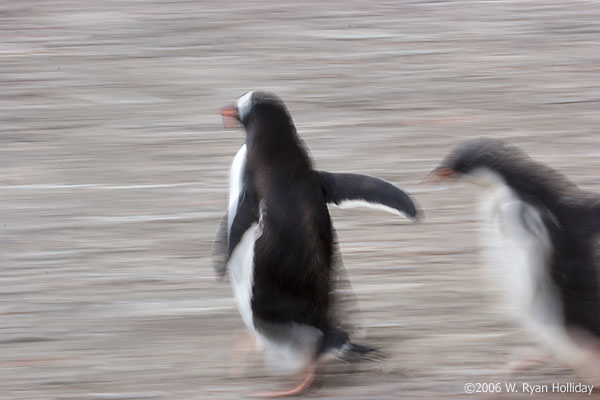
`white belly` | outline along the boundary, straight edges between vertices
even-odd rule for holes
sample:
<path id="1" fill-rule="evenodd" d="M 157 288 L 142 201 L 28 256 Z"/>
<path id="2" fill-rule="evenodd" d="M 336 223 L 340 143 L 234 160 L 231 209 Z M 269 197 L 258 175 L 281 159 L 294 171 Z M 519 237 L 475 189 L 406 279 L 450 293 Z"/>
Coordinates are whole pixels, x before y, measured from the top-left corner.
<path id="1" fill-rule="evenodd" d="M 538 211 L 532 206 L 523 202 L 507 185 L 499 185 L 490 192 L 485 207 L 486 236 L 485 250 L 487 262 L 492 270 L 492 282 L 502 282 L 504 302 L 509 308 L 510 312 L 514 314 L 524 323 L 534 329 L 549 325 L 562 325 L 562 311 L 556 288 L 551 279 L 548 263 L 552 248 L 549 235 Z M 524 218 L 528 221 L 524 225 Z"/>
<path id="2" fill-rule="evenodd" d="M 254 255 L 254 246 L 255 242 L 261 234 L 259 224 L 253 224 L 244 234 L 230 257 L 228 264 L 229 275 L 235 299 L 241 316 L 248 329 L 254 332 L 254 327 L 252 310 L 251 306 L 253 285 L 253 275 L 254 267 L 253 263 Z"/>

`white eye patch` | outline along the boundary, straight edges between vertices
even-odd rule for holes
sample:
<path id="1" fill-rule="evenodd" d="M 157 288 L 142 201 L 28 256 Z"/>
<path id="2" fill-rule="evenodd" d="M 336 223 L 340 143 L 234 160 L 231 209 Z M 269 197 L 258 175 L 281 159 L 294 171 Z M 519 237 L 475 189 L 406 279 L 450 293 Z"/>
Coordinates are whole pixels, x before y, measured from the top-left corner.
<path id="1" fill-rule="evenodd" d="M 246 116 L 250 113 L 252 105 L 252 96 L 254 92 L 250 91 L 239 98 L 237 102 L 237 107 L 239 116 L 242 121 L 244 120 Z"/>

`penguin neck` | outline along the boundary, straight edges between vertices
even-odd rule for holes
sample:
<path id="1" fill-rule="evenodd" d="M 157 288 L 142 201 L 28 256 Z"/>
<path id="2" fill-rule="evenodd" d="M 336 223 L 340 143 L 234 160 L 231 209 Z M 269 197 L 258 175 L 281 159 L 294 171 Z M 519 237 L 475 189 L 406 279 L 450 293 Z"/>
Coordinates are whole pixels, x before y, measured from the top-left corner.
<path id="1" fill-rule="evenodd" d="M 534 205 L 543 206 L 551 210 L 555 211 L 560 205 L 564 190 L 568 189 L 572 185 L 561 176 L 546 168 L 542 169 L 541 165 L 530 163 L 523 163 L 512 160 L 509 162 L 496 162 L 493 166 L 479 168 L 469 176 L 469 180 L 481 186 L 492 188 L 496 188 L 500 186 L 507 186 L 521 198 L 526 201 Z"/>
<path id="2" fill-rule="evenodd" d="M 296 134 L 296 130 L 292 123 L 285 126 L 274 126 L 270 125 L 254 126 L 248 127 L 246 142 L 248 153 L 247 157 L 249 162 L 254 168 L 255 172 L 275 168 L 282 173 L 294 174 L 300 171 L 308 171 L 312 169 L 311 163 L 307 153 L 302 143 Z"/>

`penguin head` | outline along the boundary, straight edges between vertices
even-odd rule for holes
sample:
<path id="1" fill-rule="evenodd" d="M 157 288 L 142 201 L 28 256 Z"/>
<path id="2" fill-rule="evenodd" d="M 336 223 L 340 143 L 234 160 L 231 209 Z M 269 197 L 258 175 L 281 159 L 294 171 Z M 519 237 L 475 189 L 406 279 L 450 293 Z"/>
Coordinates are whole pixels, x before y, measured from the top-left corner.
<path id="1" fill-rule="evenodd" d="M 501 164 L 515 151 L 502 141 L 497 139 L 483 138 L 478 138 L 463 144 L 454 149 L 432 173 L 430 180 L 439 181 L 449 179 L 465 179 L 480 186 L 491 186 L 503 181 Z"/>
<path id="2" fill-rule="evenodd" d="M 250 91 L 238 98 L 234 105 L 223 108 L 221 111 L 226 127 L 230 127 L 242 125 L 247 129 L 256 119 L 263 116 L 274 122 L 278 120 L 291 121 L 290 115 L 283 101 L 274 93 L 262 91 Z"/>

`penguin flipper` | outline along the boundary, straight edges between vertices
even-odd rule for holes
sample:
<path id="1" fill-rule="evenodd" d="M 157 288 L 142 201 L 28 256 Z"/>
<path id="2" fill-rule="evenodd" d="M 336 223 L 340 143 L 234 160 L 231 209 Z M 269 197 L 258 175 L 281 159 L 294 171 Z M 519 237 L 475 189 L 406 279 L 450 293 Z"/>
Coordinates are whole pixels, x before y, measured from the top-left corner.
<path id="1" fill-rule="evenodd" d="M 418 218 L 420 213 L 417 208 L 414 202 L 408 194 L 394 185 L 384 180 L 374 177 L 360 174 L 340 173 L 333 173 L 317 171 L 326 201 L 341 208 L 351 208 L 357 206 L 366 206 L 366 207 L 383 209 L 395 214 L 404 214 L 413 219 Z"/>
<path id="2" fill-rule="evenodd" d="M 240 201 L 235 215 L 232 222 L 229 230 L 228 253 L 227 252 L 229 258 L 241 240 L 242 237 L 247 230 L 255 223 L 259 221 L 258 200 L 254 191 L 249 188 L 245 188 L 240 197 Z"/>
<path id="3" fill-rule="evenodd" d="M 214 240 L 212 253 L 213 259 L 213 266 L 218 279 L 223 280 L 227 273 L 227 264 L 232 253 L 240 241 L 244 233 L 251 227 L 253 223 L 258 222 L 259 216 L 256 196 L 252 190 L 245 189 L 241 194 L 239 204 L 230 227 L 228 219 L 232 216 L 227 212 L 221 220 Z"/>
<path id="4" fill-rule="evenodd" d="M 229 256 L 228 249 L 228 214 L 227 212 L 221 220 L 214 239 L 212 252 L 213 266 L 218 279 L 222 281 L 227 273 L 227 264 Z"/>

